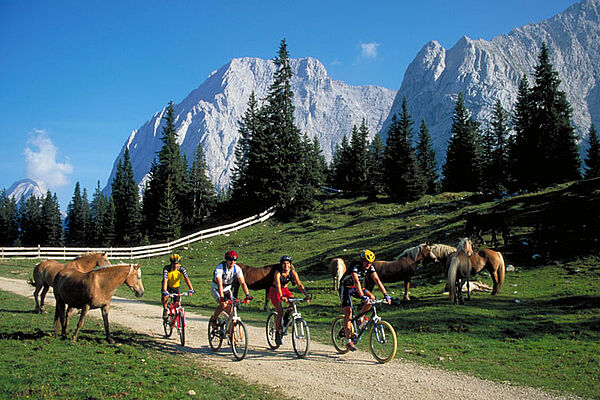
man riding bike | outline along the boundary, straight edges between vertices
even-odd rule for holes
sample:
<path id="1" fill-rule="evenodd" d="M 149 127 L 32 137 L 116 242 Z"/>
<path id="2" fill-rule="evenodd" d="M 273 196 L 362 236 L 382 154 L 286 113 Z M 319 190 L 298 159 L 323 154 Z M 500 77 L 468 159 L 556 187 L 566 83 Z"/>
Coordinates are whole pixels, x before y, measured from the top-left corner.
<path id="1" fill-rule="evenodd" d="M 346 348 L 354 352 L 356 349 L 352 339 L 352 328 L 351 323 L 353 310 L 352 306 L 351 297 L 359 298 L 364 302 L 362 308 L 361 313 L 366 312 L 373 307 L 367 300 L 375 300 L 375 296 L 368 290 L 362 287 L 365 278 L 370 275 L 382 292 L 387 303 L 391 304 L 391 299 L 387 294 L 387 292 L 379 278 L 373 264 L 375 260 L 375 254 L 370 250 L 366 249 L 361 252 L 360 257 L 360 262 L 356 263 L 346 271 L 340 280 L 340 287 L 339 291 L 344 313 L 344 332 L 347 339 Z"/>
<path id="2" fill-rule="evenodd" d="M 181 264 L 182 257 L 178 254 L 175 253 L 170 256 L 170 264 L 165 266 L 163 269 L 162 290 L 163 319 L 167 319 L 168 317 L 167 303 L 168 305 L 169 294 L 180 294 L 180 284 L 182 279 L 184 278 L 189 289 L 189 294 L 191 295 L 195 292 L 186 270 Z"/>
<path id="3" fill-rule="evenodd" d="M 230 287 L 236 278 L 246 295 L 246 300 L 249 301 L 254 298 L 250 296 L 249 291 L 244 279 L 243 273 L 240 267 L 236 265 L 238 254 L 232 250 L 225 253 L 225 260 L 219 264 L 215 268 L 211 285 L 211 294 L 218 304 L 213 316 L 211 316 L 209 324 L 214 324 L 218 316 L 225 310 L 229 315 L 232 311 L 232 304 L 228 301 L 233 299 L 233 295 Z"/>

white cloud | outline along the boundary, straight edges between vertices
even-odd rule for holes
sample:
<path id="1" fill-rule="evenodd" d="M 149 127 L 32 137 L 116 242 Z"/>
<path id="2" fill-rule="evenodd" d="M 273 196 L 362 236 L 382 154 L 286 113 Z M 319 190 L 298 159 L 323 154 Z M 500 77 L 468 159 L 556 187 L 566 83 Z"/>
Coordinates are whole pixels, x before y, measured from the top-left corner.
<path id="1" fill-rule="evenodd" d="M 372 42 L 368 43 L 362 43 L 360 44 L 361 50 L 361 54 L 363 58 L 373 59 L 377 58 L 378 52 L 378 48 L 381 44 L 379 43 Z"/>
<path id="2" fill-rule="evenodd" d="M 28 141 L 24 153 L 27 166 L 27 172 L 28 178 L 39 181 L 50 187 L 57 187 L 64 186 L 70 183 L 68 176 L 73 173 L 73 167 L 67 158 L 63 163 L 57 162 L 56 158 L 58 150 L 51 140 L 46 132 L 42 130 L 35 130 Z"/>

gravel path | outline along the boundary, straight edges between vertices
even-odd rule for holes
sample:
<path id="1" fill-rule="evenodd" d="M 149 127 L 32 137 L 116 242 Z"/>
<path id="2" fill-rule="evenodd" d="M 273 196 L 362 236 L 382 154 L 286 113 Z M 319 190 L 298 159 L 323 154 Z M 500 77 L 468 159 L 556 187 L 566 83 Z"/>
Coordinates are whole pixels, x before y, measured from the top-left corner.
<path id="1" fill-rule="evenodd" d="M 234 361 L 230 348 L 224 345 L 218 353 L 211 352 L 208 346 L 207 334 L 208 318 L 188 312 L 186 316 L 188 321 L 186 329 L 186 348 L 179 348 L 187 351 L 192 355 L 208 361 L 220 369 L 240 376 L 250 383 L 259 383 L 278 388 L 288 396 L 304 399 L 440 399 L 444 398 L 461 399 L 572 399 L 576 397 L 558 396 L 535 389 L 491 382 L 459 373 L 449 372 L 404 361 L 394 360 L 384 365 L 376 363 L 371 354 L 361 351 L 339 355 L 331 345 L 325 345 L 312 341 L 308 359 L 297 359 L 293 351 L 290 338 L 285 336 L 283 346 L 276 351 L 271 351 L 267 344 L 263 327 L 249 327 L 250 344 L 247 356 L 241 363 Z M 161 307 L 138 301 L 114 297 L 111 304 L 110 321 L 151 336 L 158 340 L 176 343 L 176 331 L 169 340 L 163 338 L 161 318 Z M 0 289 L 31 298 L 34 289 L 22 280 L 0 278 Z M 100 310 L 92 310 L 88 316 L 101 319 Z M 46 299 L 47 304 L 54 305 L 54 299 L 50 290 Z M 70 333 L 74 330 L 77 319 L 75 315 L 70 326 Z"/>

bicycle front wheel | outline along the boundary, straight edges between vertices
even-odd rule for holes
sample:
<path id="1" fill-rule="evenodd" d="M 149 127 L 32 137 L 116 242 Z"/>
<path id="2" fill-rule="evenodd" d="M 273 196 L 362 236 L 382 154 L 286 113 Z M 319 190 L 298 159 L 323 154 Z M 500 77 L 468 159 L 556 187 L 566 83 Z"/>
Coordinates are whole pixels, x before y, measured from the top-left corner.
<path id="1" fill-rule="evenodd" d="M 246 355 L 248 347 L 247 332 L 245 324 L 241 321 L 233 322 L 232 330 L 230 338 L 231 346 L 234 357 L 240 362 Z"/>
<path id="2" fill-rule="evenodd" d="M 309 350 L 310 338 L 309 328 L 307 323 L 303 318 L 298 318 L 293 321 L 292 336 L 292 341 L 294 350 L 296 354 L 299 358 L 305 358 L 307 355 Z"/>
<path id="3" fill-rule="evenodd" d="M 344 354 L 349 351 L 346 346 L 346 342 L 347 342 L 344 330 L 344 315 L 340 315 L 334 319 L 331 328 L 331 336 L 333 344 L 336 349 L 339 353 Z"/>
<path id="4" fill-rule="evenodd" d="M 397 339 L 395 331 L 389 322 L 383 321 L 373 324 L 370 333 L 370 350 L 376 360 L 381 363 L 385 363 L 394 358 L 397 350 Z"/>
<path id="5" fill-rule="evenodd" d="M 185 346 L 185 317 L 183 312 L 179 312 L 178 317 L 178 329 L 181 346 Z"/>
<path id="6" fill-rule="evenodd" d="M 266 336 L 267 342 L 270 348 L 274 350 L 280 346 L 276 344 L 276 323 L 277 313 L 273 312 L 267 317 L 266 328 Z"/>
<path id="7" fill-rule="evenodd" d="M 217 351 L 221 348 L 222 344 L 224 338 L 221 331 L 223 326 L 225 322 L 220 318 L 212 325 L 209 320 L 208 333 L 208 339 L 211 350 Z"/>
<path id="8" fill-rule="evenodd" d="M 163 317 L 163 327 L 165 335 L 167 338 L 171 336 L 173 328 L 172 324 L 171 323 L 171 316 L 169 313 L 169 315 L 165 320 Z"/>

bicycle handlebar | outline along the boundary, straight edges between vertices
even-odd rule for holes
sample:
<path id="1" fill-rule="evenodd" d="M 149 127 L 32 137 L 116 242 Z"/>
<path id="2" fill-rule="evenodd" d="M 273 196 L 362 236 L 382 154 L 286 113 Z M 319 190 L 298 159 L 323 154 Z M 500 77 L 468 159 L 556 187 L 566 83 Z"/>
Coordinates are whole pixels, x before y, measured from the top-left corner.
<path id="1" fill-rule="evenodd" d="M 190 295 L 189 292 L 184 292 L 182 293 L 178 293 L 180 294 L 174 293 L 170 293 L 166 296 L 168 297 L 172 297 L 170 298 L 184 296 L 188 296 Z"/>

